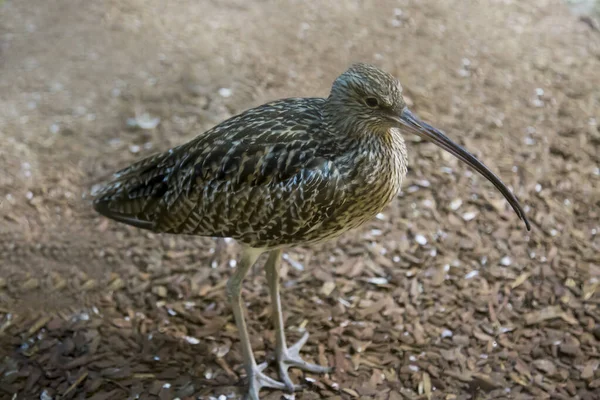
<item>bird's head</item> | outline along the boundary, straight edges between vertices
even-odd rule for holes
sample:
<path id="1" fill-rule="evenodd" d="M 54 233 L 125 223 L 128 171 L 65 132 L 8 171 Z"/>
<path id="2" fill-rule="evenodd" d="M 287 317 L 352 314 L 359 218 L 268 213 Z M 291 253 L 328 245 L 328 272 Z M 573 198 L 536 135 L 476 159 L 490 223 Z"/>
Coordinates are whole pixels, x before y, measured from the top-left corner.
<path id="1" fill-rule="evenodd" d="M 402 95 L 402 88 L 398 80 L 388 73 L 374 66 L 360 63 L 353 65 L 336 79 L 332 87 L 327 103 L 328 114 L 338 128 L 349 134 L 387 134 L 394 128 L 403 133 L 411 133 L 435 144 L 469 165 L 491 182 L 504 196 L 518 215 L 525 223 L 529 231 L 530 225 L 521 206 L 515 196 L 497 176 L 486 166 L 469 152 L 449 138 L 439 130 L 419 119 L 408 109 Z"/>
<path id="2" fill-rule="evenodd" d="M 368 64 L 355 64 L 337 78 L 333 84 L 330 96 L 327 100 L 329 104 L 337 108 L 339 112 L 336 117 L 348 125 L 346 129 L 356 132 L 377 132 L 384 134 L 391 128 L 397 125 L 397 118 L 406 107 L 402 94 L 402 88 L 397 79 L 388 73 Z"/>

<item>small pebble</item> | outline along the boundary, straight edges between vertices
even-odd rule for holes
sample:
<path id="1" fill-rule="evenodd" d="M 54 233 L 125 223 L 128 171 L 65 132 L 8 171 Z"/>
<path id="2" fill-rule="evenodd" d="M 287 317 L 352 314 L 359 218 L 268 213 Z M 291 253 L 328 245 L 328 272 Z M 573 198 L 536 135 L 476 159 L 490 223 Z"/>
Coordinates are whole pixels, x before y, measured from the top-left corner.
<path id="1" fill-rule="evenodd" d="M 444 338 L 448 338 L 453 336 L 453 332 L 451 330 L 445 329 L 444 329 L 441 334 L 441 337 Z"/>
<path id="2" fill-rule="evenodd" d="M 462 215 L 463 220 L 468 221 L 470 221 L 474 219 L 478 214 L 479 213 L 472 211 L 474 212 L 467 212 Z"/>
<path id="3" fill-rule="evenodd" d="M 477 270 L 473 270 L 466 274 L 464 278 L 466 279 L 470 279 L 478 275 L 479 273 L 479 271 Z"/>
<path id="4" fill-rule="evenodd" d="M 503 266 L 510 266 L 512 262 L 511 258 L 508 256 L 506 256 L 502 258 L 500 262 Z"/>
<path id="5" fill-rule="evenodd" d="M 185 336 L 186 341 L 191 344 L 195 345 L 200 343 L 200 340 L 194 337 L 189 336 Z"/>
<path id="6" fill-rule="evenodd" d="M 282 254 L 282 258 L 288 262 L 291 266 L 297 270 L 302 271 L 304 270 L 304 265 L 290 257 L 287 253 Z"/>
<path id="7" fill-rule="evenodd" d="M 463 202 L 462 201 L 460 198 L 456 198 L 458 199 L 454 199 L 450 204 L 450 209 L 454 211 L 458 210 L 461 206 Z"/>
<path id="8" fill-rule="evenodd" d="M 228 88 L 220 88 L 218 92 L 221 97 L 227 98 L 231 96 L 232 94 L 232 90 Z"/>
<path id="9" fill-rule="evenodd" d="M 150 130 L 156 128 L 160 122 L 161 119 L 158 117 L 153 118 L 147 113 L 145 113 L 140 116 L 136 118 L 136 122 L 139 127 L 146 130 Z"/>
<path id="10" fill-rule="evenodd" d="M 368 282 L 377 285 L 385 285 L 389 283 L 389 282 L 386 278 L 378 277 L 375 277 L 367 279 Z"/>
<path id="11" fill-rule="evenodd" d="M 415 236 L 415 240 L 419 245 L 423 246 L 427 244 L 427 238 L 424 236 L 420 234 L 418 234 Z"/>

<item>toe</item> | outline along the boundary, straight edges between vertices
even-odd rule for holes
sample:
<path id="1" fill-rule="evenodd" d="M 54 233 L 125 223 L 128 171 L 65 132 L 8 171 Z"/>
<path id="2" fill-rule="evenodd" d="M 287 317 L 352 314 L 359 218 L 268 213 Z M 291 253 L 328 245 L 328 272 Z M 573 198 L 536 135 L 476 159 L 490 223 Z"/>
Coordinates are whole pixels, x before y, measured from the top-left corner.
<path id="1" fill-rule="evenodd" d="M 274 379 L 262 372 L 269 365 L 265 363 L 257 366 L 254 366 L 253 371 L 248 379 L 248 390 L 243 398 L 246 400 L 259 400 L 259 393 L 262 388 L 267 388 L 284 391 L 290 390 L 292 392 L 295 390 L 299 390 L 299 387 L 292 384 L 288 376 L 288 381 L 281 382 Z"/>
<path id="2" fill-rule="evenodd" d="M 323 374 L 331 372 L 332 368 L 315 364 L 309 363 L 299 358 L 288 361 L 290 367 L 297 368 L 306 372 L 318 374 Z"/>
<path id="3" fill-rule="evenodd" d="M 259 383 L 261 387 L 263 387 L 280 390 L 284 390 L 286 389 L 286 385 L 285 384 L 274 379 L 262 373 L 259 373 L 256 379 Z"/>
<path id="4" fill-rule="evenodd" d="M 306 343 L 307 342 L 310 335 L 309 332 L 305 332 L 299 341 L 297 342 L 289 348 L 289 352 L 293 354 L 299 354 L 299 353 L 301 349 Z"/>
<path id="5" fill-rule="evenodd" d="M 287 392 L 292 393 L 294 392 L 295 385 L 293 383 L 290 378 L 288 370 L 289 370 L 289 366 L 287 364 L 283 363 L 279 363 L 279 376 L 285 385 L 287 390 Z"/>
<path id="6" fill-rule="evenodd" d="M 257 371 L 262 373 L 268 366 L 269 364 L 266 362 L 263 363 L 257 366 Z"/>

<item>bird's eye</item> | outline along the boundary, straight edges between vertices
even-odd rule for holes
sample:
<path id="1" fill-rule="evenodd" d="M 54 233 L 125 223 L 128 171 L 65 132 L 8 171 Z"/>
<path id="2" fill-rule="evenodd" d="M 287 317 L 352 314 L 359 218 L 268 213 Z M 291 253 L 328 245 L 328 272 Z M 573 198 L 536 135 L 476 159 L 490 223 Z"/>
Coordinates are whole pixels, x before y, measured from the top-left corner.
<path id="1" fill-rule="evenodd" d="M 374 108 L 378 106 L 379 104 L 378 100 L 376 98 L 372 97 L 369 97 L 365 99 L 365 102 L 368 107 Z"/>

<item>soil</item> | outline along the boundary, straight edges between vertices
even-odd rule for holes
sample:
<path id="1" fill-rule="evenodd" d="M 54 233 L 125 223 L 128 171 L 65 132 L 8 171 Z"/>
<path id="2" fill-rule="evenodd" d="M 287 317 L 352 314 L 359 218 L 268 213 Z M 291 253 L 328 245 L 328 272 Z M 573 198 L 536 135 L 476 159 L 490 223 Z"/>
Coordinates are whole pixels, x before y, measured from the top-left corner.
<path id="1" fill-rule="evenodd" d="M 402 194 L 374 221 L 334 242 L 285 253 L 283 302 L 290 342 L 305 329 L 313 333 L 303 353 L 308 359 L 337 367 L 330 376 L 293 375 L 307 387 L 295 399 L 600 399 L 600 90 L 600 33 L 591 20 L 572 14 L 563 2 L 423 0 L 320 2 L 149 0 L 4 0 L 0 10 L 0 399 L 236 399 L 243 385 L 240 346 L 223 289 L 240 249 L 228 240 L 150 234 L 98 217 L 89 206 L 89 189 L 112 172 L 141 157 L 187 141 L 227 117 L 268 100 L 294 96 L 326 96 L 334 78 L 356 60 L 376 64 L 400 78 L 411 110 L 469 148 L 509 184 L 525 206 L 533 225 L 530 233 L 488 181 L 432 145 L 409 137 L 410 167 Z M 264 274 L 258 266 L 244 284 L 253 347 L 259 361 L 272 356 L 274 341 Z M 264 391 L 265 399 L 279 399 L 282 393 Z"/>

